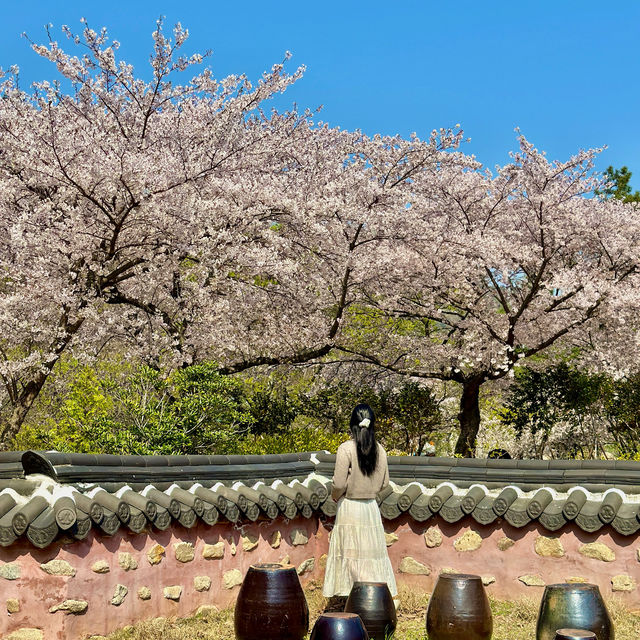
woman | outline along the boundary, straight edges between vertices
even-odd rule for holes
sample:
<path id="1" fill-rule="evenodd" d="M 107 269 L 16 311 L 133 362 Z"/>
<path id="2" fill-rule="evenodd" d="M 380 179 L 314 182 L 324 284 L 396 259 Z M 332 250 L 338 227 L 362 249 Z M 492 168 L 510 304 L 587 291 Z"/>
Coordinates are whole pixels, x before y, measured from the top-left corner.
<path id="1" fill-rule="evenodd" d="M 375 416 L 368 404 L 359 404 L 353 410 L 350 423 L 352 439 L 339 446 L 337 453 L 333 482 L 332 497 L 339 502 L 331 537 L 323 590 L 323 595 L 327 597 L 348 595 L 355 581 L 386 582 L 393 597 L 397 596 L 397 588 L 391 564 L 387 554 L 385 537 L 376 497 L 377 493 L 389 484 L 389 478 L 386 453 L 382 446 L 375 439 Z"/>

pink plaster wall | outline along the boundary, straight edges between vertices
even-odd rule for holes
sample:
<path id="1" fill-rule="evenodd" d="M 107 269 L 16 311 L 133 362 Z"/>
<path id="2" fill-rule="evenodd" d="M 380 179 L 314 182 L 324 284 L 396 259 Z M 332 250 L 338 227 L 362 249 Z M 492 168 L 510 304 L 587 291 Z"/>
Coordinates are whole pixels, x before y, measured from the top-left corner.
<path id="1" fill-rule="evenodd" d="M 301 575 L 302 584 L 311 579 L 322 580 L 319 558 L 327 551 L 331 522 L 324 524 L 316 519 L 299 519 L 291 521 L 264 521 L 237 527 L 228 523 L 211 527 L 201 524 L 188 530 L 178 526 L 166 532 L 155 531 L 137 535 L 121 531 L 111 538 L 93 533 L 84 541 L 60 541 L 42 551 L 23 541 L 0 550 L 0 564 L 12 562 L 21 566 L 21 578 L 11 581 L 0 578 L 4 600 L 15 597 L 20 603 L 20 612 L 12 614 L 4 613 L 0 621 L 0 637 L 23 627 L 34 627 L 44 630 L 45 640 L 71 640 L 108 632 L 140 620 L 160 616 L 186 616 L 205 603 L 223 607 L 235 601 L 239 587 L 229 590 L 222 587 L 223 573 L 238 568 L 243 575 L 252 563 L 278 561 L 287 556 L 296 567 L 311 556 L 316 559 L 314 571 Z M 528 574 L 537 575 L 547 584 L 566 581 L 570 577 L 580 576 L 599 586 L 605 598 L 618 595 L 629 607 L 640 608 L 640 591 L 612 593 L 611 578 L 618 574 L 628 574 L 640 583 L 637 536 L 620 536 L 609 528 L 603 533 L 588 534 L 572 524 L 553 534 L 534 523 L 518 530 L 505 522 L 483 526 L 469 518 L 452 525 L 437 517 L 421 524 L 403 516 L 385 524 L 386 531 L 399 537 L 387 550 L 399 582 L 430 592 L 440 571 L 446 569 L 495 577 L 495 582 L 487 587 L 488 593 L 499 598 L 510 599 L 522 596 L 541 598 L 543 587 L 527 587 L 517 577 Z M 615 562 L 606 562 L 586 557 L 579 553 L 579 546 L 589 542 L 602 542 L 615 551 Z M 536 537 L 558 537 L 564 549 L 562 558 L 542 558 L 534 550 Z M 50 576 L 39 565 L 56 558 L 69 562 L 78 571 L 74 577 Z M 89 604 L 86 614 L 49 613 L 49 608 L 66 599 L 86 600 Z M 482 545 L 474 551 L 461 552 L 454 549 L 454 542 L 470 529 L 482 537 Z M 405 556 L 410 556 L 430 568 L 430 575 L 410 575 L 396 571 Z M 196 550 L 193 562 L 183 563 L 176 561 L 173 545 L 180 542 L 191 542 Z M 207 560 L 202 557 L 203 546 L 223 540 L 225 548 L 224 558 Z M 438 527 L 443 539 L 440 547 L 426 548 L 423 534 L 429 527 Z M 150 565 L 146 552 L 157 543 L 166 548 L 166 555 L 158 565 Z M 119 552 L 129 552 L 138 562 L 137 570 L 125 571 L 118 564 Z M 182 585 L 183 591 L 179 603 L 166 599 L 162 593 L 165 586 Z M 117 584 L 126 585 L 129 591 L 123 603 L 116 607 L 110 603 Z M 251 551 L 242 551 L 241 535 L 252 534 L 259 536 L 259 546 Z M 210 591 L 196 592 L 193 582 L 195 576 L 209 576 L 213 582 Z M 306 545 L 292 546 L 290 536 L 293 529 L 302 529 L 310 539 Z M 110 566 L 109 574 L 95 574 L 90 567 L 98 560 L 106 560 Z M 498 550 L 497 542 L 504 537 L 511 538 L 515 544 L 505 551 Z M 137 591 L 142 585 L 151 589 L 151 600 L 138 599 Z M 278 530 L 283 535 L 279 548 L 270 547 L 271 537 Z M 238 547 L 235 556 L 231 555 L 231 542 Z"/>
<path id="2" fill-rule="evenodd" d="M 201 524 L 191 529 L 178 527 L 162 532 L 156 531 L 138 535 L 120 531 L 112 537 L 90 534 L 86 540 L 64 544 L 59 542 L 43 550 L 38 550 L 25 541 L 0 550 L 0 563 L 14 562 L 20 565 L 21 577 L 16 580 L 0 579 L 3 600 L 16 597 L 20 603 L 19 613 L 7 614 L 2 601 L 4 614 L 0 622 L 0 637 L 23 627 L 43 629 L 46 640 L 70 640 L 96 634 L 102 635 L 139 620 L 160 616 L 186 616 L 204 604 L 226 606 L 235 600 L 239 588 L 227 589 L 222 588 L 223 573 L 236 568 L 244 574 L 250 565 L 259 562 L 279 561 L 287 555 L 295 566 L 312 557 L 316 559 L 315 570 L 300 577 L 303 583 L 322 574 L 317 560 L 328 549 L 327 535 L 316 519 L 299 519 L 288 521 L 270 521 L 251 523 L 239 528 L 227 523 L 211 527 Z M 78 571 L 74 577 L 48 575 L 39 566 L 55 558 L 68 561 Z M 86 600 L 89 606 L 85 614 L 75 615 L 60 611 L 51 614 L 48 609 L 66 599 Z M 180 542 L 191 542 L 195 548 L 195 559 L 184 564 L 176 560 L 173 545 Z M 204 559 L 201 552 L 205 544 L 215 544 L 221 540 L 225 541 L 224 559 Z M 146 553 L 157 543 L 166 548 L 166 555 L 158 565 L 150 565 Z M 129 552 L 138 562 L 138 569 L 125 571 L 118 564 L 119 552 Z M 182 585 L 183 591 L 179 603 L 166 599 L 162 593 L 165 586 Z M 302 529 L 310 539 L 306 545 L 291 546 L 290 534 L 293 529 Z M 110 603 L 117 584 L 126 585 L 128 593 L 123 603 L 117 607 Z M 258 534 L 259 546 L 251 551 L 243 551 L 241 535 Z M 197 576 L 209 576 L 212 582 L 210 591 L 197 592 L 192 581 Z M 106 560 L 110 566 L 110 573 L 95 574 L 90 568 L 97 560 Z M 136 593 L 141 585 L 151 589 L 151 599 L 143 602 Z M 271 548 L 270 539 L 275 531 L 281 531 L 282 539 L 279 548 Z M 231 542 L 237 546 L 236 556 L 231 555 Z"/>
<path id="3" fill-rule="evenodd" d="M 504 521 L 483 527 L 469 517 L 452 525 L 440 518 L 432 518 L 423 524 L 403 516 L 394 521 L 385 523 L 386 532 L 397 534 L 399 539 L 387 549 L 399 582 L 416 586 L 425 591 L 431 591 L 439 574 L 443 569 L 494 577 L 495 582 L 487 586 L 488 593 L 496 598 L 511 599 L 522 596 L 540 598 L 544 589 L 540 586 L 527 586 L 517 578 L 526 575 L 537 575 L 547 584 L 566 582 L 570 577 L 584 577 L 591 583 L 597 584 L 605 598 L 620 597 L 629 607 L 640 608 L 640 591 L 636 588 L 629 592 L 613 592 L 611 580 L 615 575 L 627 574 L 640 584 L 640 564 L 637 553 L 640 546 L 637 536 L 621 536 L 607 526 L 602 532 L 586 533 L 573 523 L 556 532 L 551 532 L 534 523 L 522 528 L 515 528 Z M 559 539 L 564 549 L 564 557 L 541 557 L 535 553 L 535 541 L 540 536 Z M 579 552 L 581 545 L 593 542 L 603 543 L 615 552 L 615 561 L 609 562 L 586 557 Z M 431 572 L 429 576 L 397 573 L 398 566 L 405 556 L 410 556 L 429 567 Z M 470 530 L 480 534 L 482 545 L 474 551 L 461 552 L 454 549 L 454 541 Z M 427 548 L 423 535 L 431 526 L 440 529 L 443 540 L 439 547 Z M 515 544 L 504 551 L 499 550 L 497 543 L 503 537 L 511 538 Z"/>

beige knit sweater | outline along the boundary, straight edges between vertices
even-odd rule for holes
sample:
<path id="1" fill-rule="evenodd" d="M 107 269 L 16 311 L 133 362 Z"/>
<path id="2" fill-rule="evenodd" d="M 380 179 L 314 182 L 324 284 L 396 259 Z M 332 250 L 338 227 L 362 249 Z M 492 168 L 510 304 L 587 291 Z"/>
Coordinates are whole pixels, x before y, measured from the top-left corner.
<path id="1" fill-rule="evenodd" d="M 362 473 L 358 465 L 356 444 L 354 440 L 350 440 L 340 445 L 337 451 L 336 461 L 333 479 L 332 497 L 336 500 L 343 496 L 352 499 L 374 499 L 378 492 L 389 484 L 389 477 L 386 452 L 378 442 L 378 458 L 376 467 L 372 475 L 366 476 Z"/>

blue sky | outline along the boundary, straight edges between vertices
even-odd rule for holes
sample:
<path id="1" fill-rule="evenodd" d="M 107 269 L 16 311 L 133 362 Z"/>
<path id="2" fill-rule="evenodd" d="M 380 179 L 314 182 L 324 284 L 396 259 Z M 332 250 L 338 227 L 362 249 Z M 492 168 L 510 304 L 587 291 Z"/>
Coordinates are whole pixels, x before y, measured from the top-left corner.
<path id="1" fill-rule="evenodd" d="M 104 3 L 70 0 L 5 2 L 0 30 L 0 66 L 20 65 L 23 84 L 55 76 L 50 64 L 38 59 L 20 35 L 25 30 L 34 41 L 45 41 L 44 24 L 53 23 L 56 36 L 62 23 L 80 31 L 79 17 L 85 16 L 93 28 L 107 26 L 112 36 L 122 42 L 121 54 L 144 74 L 156 18 L 163 14 L 168 27 L 179 21 L 190 30 L 189 51 L 214 50 L 210 63 L 217 75 L 246 72 L 252 79 L 281 59 L 286 49 L 294 53 L 290 65 L 306 64 L 305 78 L 292 89 L 287 99 L 311 109 L 323 104 L 322 119 L 333 125 L 374 133 L 428 136 L 430 129 L 460 124 L 471 141 L 463 148 L 490 167 L 505 163 L 516 142 L 516 126 L 551 158 L 565 159 L 580 148 L 609 145 L 598 161 L 598 168 L 627 165 L 634 174 L 631 184 L 640 189 L 640 17 L 640 1 L 620 0 L 610 5 L 590 0 L 467 1 L 406 1 L 399 3 L 348 0 L 311 3 L 212 0 L 201 2 L 114 0 Z"/>

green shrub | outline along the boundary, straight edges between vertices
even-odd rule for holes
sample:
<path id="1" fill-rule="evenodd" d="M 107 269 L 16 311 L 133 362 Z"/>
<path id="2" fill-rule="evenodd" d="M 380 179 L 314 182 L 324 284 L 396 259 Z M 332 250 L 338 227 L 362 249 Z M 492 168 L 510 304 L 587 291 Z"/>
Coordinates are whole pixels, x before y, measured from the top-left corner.
<path id="1" fill-rule="evenodd" d="M 58 373 L 57 386 L 46 405 L 31 414 L 39 419 L 23 427 L 14 443 L 15 448 L 122 454 L 255 454 L 323 450 L 334 452 L 349 437 L 348 426 L 351 410 L 358 402 L 367 401 L 378 415 L 378 437 L 387 449 L 403 453 L 417 453 L 442 425 L 439 407 L 429 387 L 407 382 L 392 389 L 379 390 L 367 385 L 342 381 L 329 383 L 297 372 L 277 372 L 257 377 L 219 375 L 215 363 L 201 363 L 165 374 L 147 366 L 134 366 L 114 358 L 83 367 L 76 362 L 66 362 Z"/>
<path id="2" fill-rule="evenodd" d="M 601 373 L 595 374 L 580 370 L 565 363 L 542 370 L 523 368 L 517 371 L 515 380 L 508 391 L 505 405 L 501 417 L 504 423 L 512 427 L 520 439 L 528 438 L 532 445 L 522 454 L 536 457 L 546 456 L 591 458 L 606 455 L 633 459 L 638 454 L 640 443 L 640 374 L 618 379 Z"/>
<path id="3" fill-rule="evenodd" d="M 330 433 L 320 428 L 304 427 L 299 426 L 290 428 L 286 432 L 279 434 L 252 436 L 244 438 L 237 442 L 237 448 L 227 453 L 255 454 L 259 455 L 268 454 L 326 450 L 334 454 L 341 443 L 349 439 L 350 435 L 346 432 L 338 433 Z"/>
<path id="4" fill-rule="evenodd" d="M 240 380 L 218 374 L 214 364 L 197 365 L 176 371 L 166 377 L 156 370 L 143 366 L 123 380 L 112 378 L 99 379 L 91 369 L 86 369 L 77 377 L 60 409 L 56 420 L 43 425 L 22 430 L 16 443 L 18 447 L 121 454 L 176 454 L 222 452 L 235 446 L 235 441 L 248 433 L 253 421 Z"/>

